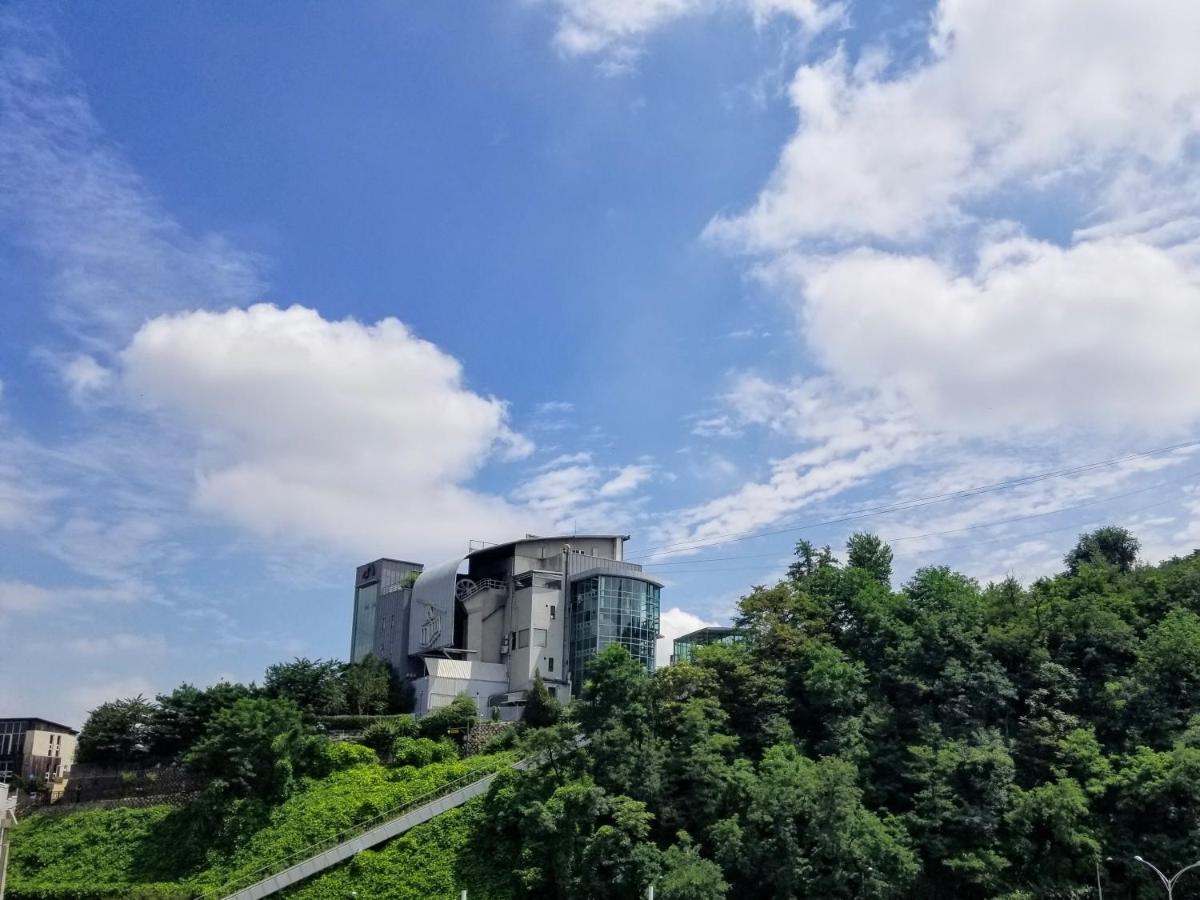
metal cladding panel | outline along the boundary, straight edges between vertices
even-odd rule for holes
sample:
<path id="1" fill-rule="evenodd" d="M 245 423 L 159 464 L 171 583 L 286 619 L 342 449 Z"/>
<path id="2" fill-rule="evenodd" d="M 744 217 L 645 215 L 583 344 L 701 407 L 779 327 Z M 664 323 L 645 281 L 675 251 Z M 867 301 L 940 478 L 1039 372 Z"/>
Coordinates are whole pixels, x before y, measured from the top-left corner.
<path id="1" fill-rule="evenodd" d="M 458 571 L 465 557 L 458 558 L 425 570 L 419 575 L 413 586 L 409 617 L 408 654 L 412 655 L 453 645 L 455 591 Z"/>

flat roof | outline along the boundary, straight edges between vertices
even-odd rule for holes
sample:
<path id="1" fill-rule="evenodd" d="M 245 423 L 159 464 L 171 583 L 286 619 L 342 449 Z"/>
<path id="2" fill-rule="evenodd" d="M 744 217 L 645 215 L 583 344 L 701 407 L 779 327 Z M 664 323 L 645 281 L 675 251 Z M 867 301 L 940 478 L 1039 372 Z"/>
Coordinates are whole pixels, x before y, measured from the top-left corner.
<path id="1" fill-rule="evenodd" d="M 707 626 L 684 635 L 682 635 L 674 639 L 676 641 L 683 641 L 709 635 L 726 635 L 735 633 L 739 630 L 733 626 Z"/>
<path id="2" fill-rule="evenodd" d="M 497 553 L 522 543 L 529 543 L 548 542 L 569 544 L 574 540 L 618 540 L 626 541 L 630 539 L 630 534 L 575 534 L 573 535 L 529 535 L 520 539 L 492 545 L 475 550 L 467 554 L 467 558 L 480 555 Z"/>
<path id="3" fill-rule="evenodd" d="M 23 717 L 6 717 L 0 718 L 0 723 L 21 722 L 39 723 L 48 726 L 52 729 L 56 729 L 74 734 L 78 734 L 78 730 L 68 726 L 41 717 L 31 716 Z"/>

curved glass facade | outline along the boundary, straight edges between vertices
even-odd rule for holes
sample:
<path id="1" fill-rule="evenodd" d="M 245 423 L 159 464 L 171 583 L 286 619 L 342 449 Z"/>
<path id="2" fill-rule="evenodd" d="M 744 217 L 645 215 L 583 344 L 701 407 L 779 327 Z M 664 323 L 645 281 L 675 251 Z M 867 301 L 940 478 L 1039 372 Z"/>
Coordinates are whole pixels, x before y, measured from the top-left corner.
<path id="1" fill-rule="evenodd" d="M 660 622 L 660 587 L 636 578 L 612 575 L 597 575 L 576 581 L 571 585 L 570 664 L 573 693 L 581 692 L 588 662 L 598 652 L 613 643 L 619 643 L 652 673 L 655 666 L 655 651 Z"/>

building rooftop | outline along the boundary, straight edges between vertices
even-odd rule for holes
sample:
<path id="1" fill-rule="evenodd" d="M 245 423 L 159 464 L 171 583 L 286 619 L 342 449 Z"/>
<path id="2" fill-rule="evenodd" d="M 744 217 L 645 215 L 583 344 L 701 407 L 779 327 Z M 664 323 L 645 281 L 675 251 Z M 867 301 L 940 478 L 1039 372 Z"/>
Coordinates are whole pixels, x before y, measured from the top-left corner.
<path id="1" fill-rule="evenodd" d="M 716 636 L 725 636 L 738 632 L 734 626 L 707 626 L 676 638 L 674 640 L 682 642 Z"/>
<path id="2" fill-rule="evenodd" d="M 76 735 L 78 734 L 78 730 L 68 726 L 44 718 L 33 716 L 4 717 L 0 718 L 0 724 L 15 722 L 24 722 L 37 723 L 44 726 L 48 726 L 48 729 L 61 731 Z"/>
<path id="3" fill-rule="evenodd" d="M 630 539 L 630 534 L 575 534 L 573 535 L 527 535 L 521 539 L 490 545 L 474 550 L 467 554 L 467 558 L 484 555 L 498 554 L 509 550 L 519 544 L 527 543 L 544 542 L 558 544 L 569 544 L 574 540 L 618 540 L 626 541 Z"/>

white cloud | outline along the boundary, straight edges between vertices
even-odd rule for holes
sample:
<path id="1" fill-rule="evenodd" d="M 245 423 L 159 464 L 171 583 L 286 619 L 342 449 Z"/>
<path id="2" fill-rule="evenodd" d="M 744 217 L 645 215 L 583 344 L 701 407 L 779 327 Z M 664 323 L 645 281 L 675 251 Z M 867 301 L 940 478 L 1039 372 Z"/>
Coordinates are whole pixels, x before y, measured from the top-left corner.
<path id="1" fill-rule="evenodd" d="M 964 276 L 929 258 L 864 251 L 845 254 L 811 269 L 799 307 L 810 349 L 839 382 L 854 389 L 894 395 L 928 429 L 1000 436 L 1074 426 L 1116 431 L 1131 427 L 1151 432 L 1184 427 L 1200 418 L 1200 373 L 1196 349 L 1200 344 L 1200 277 L 1160 249 L 1133 239 L 1107 238 L 1063 248 L 1047 243 L 1018 239 L 984 245 L 977 271 Z"/>
<path id="2" fill-rule="evenodd" d="M 647 35 L 668 25 L 690 17 L 713 14 L 726 10 L 742 11 L 750 14 L 757 24 L 776 16 L 790 17 L 811 33 L 816 33 L 838 22 L 845 12 L 841 3 L 824 3 L 817 0 L 554 0 L 561 11 L 554 43 L 569 55 L 607 54 L 610 61 L 625 62 L 637 51 L 640 41 Z"/>
<path id="3" fill-rule="evenodd" d="M 660 619 L 660 637 L 656 645 L 656 663 L 659 667 L 668 665 L 673 653 L 673 643 L 676 638 L 704 627 L 718 624 L 707 621 L 692 613 L 677 607 L 673 607 L 662 612 Z"/>
<path id="4" fill-rule="evenodd" d="M 72 357 L 63 364 L 61 371 L 62 377 L 73 399 L 79 402 L 91 394 L 105 389 L 112 382 L 112 373 L 98 362 L 92 355 L 79 354 Z"/>
<path id="5" fill-rule="evenodd" d="M 367 326 L 351 320 L 329 321 L 307 308 L 260 305 L 218 313 L 199 311 L 156 318 L 144 324 L 121 355 L 125 390 L 152 410 L 195 435 L 201 445 L 195 495 L 197 505 L 263 534 L 321 540 L 363 555 L 377 552 L 446 553 L 470 534 L 489 537 L 523 533 L 538 524 L 536 516 L 464 486 L 489 459 L 527 455 L 532 445 L 508 428 L 505 403 L 469 390 L 460 363 L 392 318 Z"/>
<path id="6" fill-rule="evenodd" d="M 513 499 L 549 518 L 556 528 L 570 530 L 581 528 L 609 531 L 627 527 L 645 498 L 635 494 L 636 490 L 650 478 L 655 468 L 647 463 L 631 464 L 617 469 L 590 464 L 590 456 L 571 455 L 559 458 L 563 464 L 552 467 L 540 467 L 531 478 L 519 485 L 512 493 Z"/>
<path id="7" fill-rule="evenodd" d="M 654 467 L 646 464 L 632 464 L 623 467 L 610 479 L 601 486 L 598 493 L 602 497 L 609 497 L 627 494 L 635 490 L 652 476 Z"/>
<path id="8" fill-rule="evenodd" d="M 743 215 L 713 220 L 709 234 L 765 251 L 781 250 L 805 239 L 873 237 L 905 241 L 973 214 L 972 204 L 1001 187 L 1046 188 L 1065 178 L 1086 185 L 1092 177 L 1130 168 L 1161 170 L 1179 162 L 1200 126 L 1200 55 L 1194 54 L 1194 36 L 1200 32 L 1200 6 L 1188 0 L 1077 0 L 1073 2 L 942 0 L 929 37 L 929 60 L 894 75 L 876 52 L 867 54 L 854 66 L 843 52 L 797 71 L 790 93 L 801 122 L 757 202 Z"/>
<path id="9" fill-rule="evenodd" d="M 0 614 L 46 613 L 72 606 L 88 606 L 103 607 L 133 603 L 137 596 L 133 588 L 90 588 L 71 585 L 57 585 L 49 587 L 19 580 L 0 581 Z"/>
<path id="10" fill-rule="evenodd" d="M 63 642 L 63 646 L 70 652 L 78 656 L 120 656 L 126 654 L 131 654 L 143 659 L 148 656 L 160 656 L 167 651 L 167 642 L 162 634 L 142 634 L 126 632 L 119 632 L 114 634 L 72 638 Z"/>

